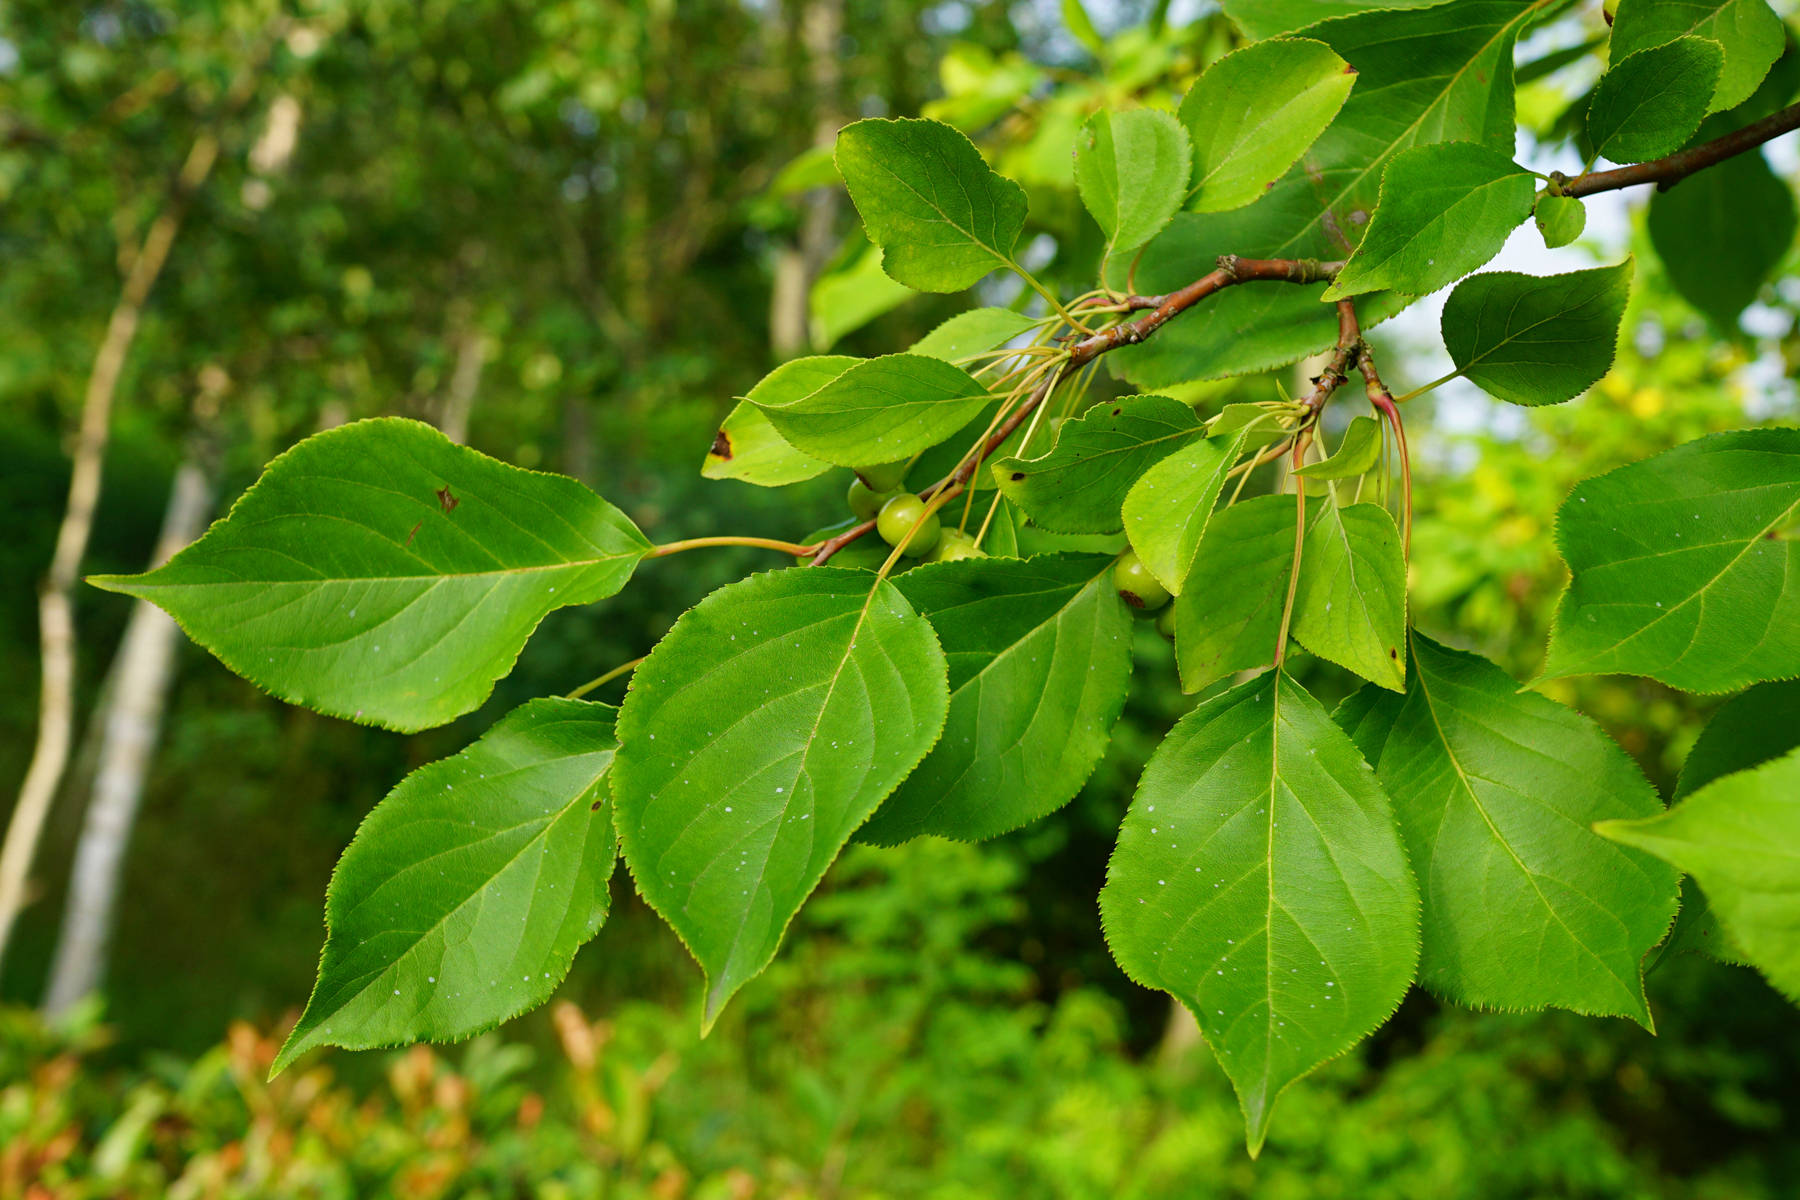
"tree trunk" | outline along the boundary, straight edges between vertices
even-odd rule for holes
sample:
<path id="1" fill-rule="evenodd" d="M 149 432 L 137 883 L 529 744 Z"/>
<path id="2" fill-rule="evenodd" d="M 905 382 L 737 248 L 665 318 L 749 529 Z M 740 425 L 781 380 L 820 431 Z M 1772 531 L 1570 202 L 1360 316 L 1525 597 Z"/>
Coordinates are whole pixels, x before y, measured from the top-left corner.
<path id="1" fill-rule="evenodd" d="M 593 417 L 589 398 L 584 395 L 569 395 L 564 398 L 562 406 L 562 468 L 564 473 L 591 487 L 598 487 L 598 481 L 594 450 Z"/>
<path id="2" fill-rule="evenodd" d="M 18 916 L 25 904 L 30 869 L 48 812 L 68 762 L 73 729 L 76 643 L 72 594 L 91 531 L 115 396 L 146 300 L 166 260 L 190 198 L 210 172 L 220 147 L 211 131 L 198 135 L 183 165 L 171 198 L 152 224 L 133 260 L 94 362 L 84 396 L 67 502 L 47 577 L 40 592 L 41 695 L 38 734 L 33 754 L 0 850 L 0 965 Z"/>
<path id="3" fill-rule="evenodd" d="M 105 717 L 94 783 L 77 848 L 62 924 L 43 1007 L 48 1018 L 61 1018 L 101 985 L 125 856 L 167 702 L 180 635 L 175 622 L 153 604 L 137 600 L 115 661 L 113 693 Z M 201 534 L 213 507 L 212 489 L 198 454 L 190 451 L 175 476 L 151 567 L 158 566 Z"/>
<path id="4" fill-rule="evenodd" d="M 460 445 L 467 442 L 469 418 L 479 390 L 485 360 L 485 341 L 480 329 L 471 319 L 461 329 L 456 338 L 456 356 L 452 374 L 442 405 L 439 427 L 450 440 Z"/>
<path id="5" fill-rule="evenodd" d="M 797 244 L 782 248 L 777 257 L 770 304 L 770 333 L 772 350 L 783 360 L 805 352 L 811 343 L 809 298 L 812 284 L 832 254 L 839 203 L 838 188 L 817 188 L 805 195 Z M 840 125 L 839 100 L 841 74 L 838 56 L 843 22 L 843 0 L 812 0 L 802 11 L 802 39 L 808 58 L 817 114 L 813 137 L 815 147 L 833 146 Z"/>

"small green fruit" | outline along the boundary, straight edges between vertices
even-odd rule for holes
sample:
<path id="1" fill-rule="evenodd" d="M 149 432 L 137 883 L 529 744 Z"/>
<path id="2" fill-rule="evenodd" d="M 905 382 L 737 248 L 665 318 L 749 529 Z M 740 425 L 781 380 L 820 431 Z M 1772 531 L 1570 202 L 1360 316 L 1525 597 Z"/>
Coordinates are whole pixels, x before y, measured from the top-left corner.
<path id="1" fill-rule="evenodd" d="M 925 504 L 916 494 L 902 491 L 884 502 L 877 519 L 877 529 L 881 537 L 891 545 L 901 546 L 903 541 L 902 553 L 913 558 L 928 553 L 938 541 L 940 529 L 939 521 L 935 512 L 919 520 L 925 512 Z"/>
<path id="2" fill-rule="evenodd" d="M 1173 641 L 1176 635 L 1176 609 L 1172 604 L 1163 608 L 1157 615 L 1155 622 L 1156 631 L 1168 640 Z"/>
<path id="3" fill-rule="evenodd" d="M 1126 551 L 1116 562 L 1113 571 L 1114 582 L 1121 597 L 1134 608 L 1146 613 L 1161 609 L 1169 602 L 1170 594 L 1157 580 L 1134 552 Z"/>
<path id="4" fill-rule="evenodd" d="M 855 472 L 871 491 L 878 493 L 892 493 L 903 484 L 909 464 L 909 459 L 895 462 L 860 468 Z"/>
<path id="5" fill-rule="evenodd" d="M 986 553 L 977 546 L 974 538 L 962 530 L 952 528 L 943 530 L 939 541 L 926 560 L 932 562 L 958 561 L 964 559 L 989 557 Z"/>
<path id="6" fill-rule="evenodd" d="M 849 487 L 847 495 L 848 506 L 859 521 L 873 519 L 879 512 L 883 504 L 895 494 L 893 491 L 874 491 L 859 478 L 854 478 Z"/>

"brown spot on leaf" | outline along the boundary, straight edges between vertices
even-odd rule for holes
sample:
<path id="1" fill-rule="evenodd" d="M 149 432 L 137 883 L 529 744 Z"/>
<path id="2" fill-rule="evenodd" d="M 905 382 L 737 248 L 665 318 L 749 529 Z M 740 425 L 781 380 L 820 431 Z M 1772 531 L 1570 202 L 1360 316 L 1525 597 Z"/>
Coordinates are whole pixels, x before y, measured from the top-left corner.
<path id="1" fill-rule="evenodd" d="M 598 811 L 601 807 L 604 801 L 604 796 L 595 800 L 591 805 L 591 811 Z"/>
<path id="2" fill-rule="evenodd" d="M 1390 647 L 1389 653 L 1391 658 L 1397 660 L 1397 648 Z"/>
<path id="3" fill-rule="evenodd" d="M 731 440 L 725 429 L 721 428 L 716 433 L 710 449 L 710 455 L 728 461 L 733 455 Z"/>
<path id="4" fill-rule="evenodd" d="M 1347 62 L 1342 73 L 1353 76 L 1358 74 L 1357 68 Z"/>
<path id="5" fill-rule="evenodd" d="M 452 493 L 447 485 L 436 490 L 436 495 L 442 510 L 446 515 L 453 512 L 460 502 Z"/>
<path id="6" fill-rule="evenodd" d="M 1015 482 L 1023 480 L 1026 476 L 1024 472 L 1013 472 L 1011 475 L 1011 480 Z"/>
<path id="7" fill-rule="evenodd" d="M 1112 411 L 1112 415 L 1116 416 L 1122 414 L 1122 408 L 1116 406 Z"/>
<path id="8" fill-rule="evenodd" d="M 413 526 L 409 533 L 404 545 L 409 546 L 419 530 L 422 526 L 422 521 Z"/>

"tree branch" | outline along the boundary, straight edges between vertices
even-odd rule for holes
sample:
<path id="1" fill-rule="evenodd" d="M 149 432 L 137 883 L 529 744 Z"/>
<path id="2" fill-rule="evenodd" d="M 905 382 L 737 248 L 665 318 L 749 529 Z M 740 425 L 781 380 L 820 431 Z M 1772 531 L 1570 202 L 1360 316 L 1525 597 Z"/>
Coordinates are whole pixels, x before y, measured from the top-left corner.
<path id="1" fill-rule="evenodd" d="M 1558 171 L 1549 175 L 1552 194 L 1579 197 L 1654 182 L 1660 190 L 1665 190 L 1687 176 L 1755 148 L 1777 137 L 1800 127 L 1800 104 L 1795 104 L 1724 136 L 1652 161 L 1569 178 Z"/>
<path id="2" fill-rule="evenodd" d="M 1134 309 L 1148 309 L 1142 315 L 1084 339 L 1071 347 L 1067 359 L 1039 383 L 1029 398 L 1007 417 L 980 449 L 951 474 L 918 493 L 926 499 L 947 488 L 965 486 L 982 464 L 1043 402 L 1064 377 L 1110 350 L 1144 341 L 1167 322 L 1209 296 L 1236 284 L 1258 281 L 1310 284 L 1331 281 L 1343 264 L 1309 259 L 1249 259 L 1227 254 L 1218 258 L 1218 268 L 1178 291 L 1155 297 L 1131 296 L 1126 303 Z M 872 519 L 853 526 L 819 545 L 810 563 L 815 566 L 824 564 L 843 547 L 866 535 L 876 525 Z M 1339 303 L 1340 347 L 1344 344 L 1346 327 L 1352 346 L 1357 340 L 1355 316 L 1347 301 Z M 1342 355 L 1346 365 L 1352 351 L 1345 350 Z"/>
<path id="3" fill-rule="evenodd" d="M 965 485 L 988 456 L 1030 416 L 1063 376 L 1114 349 L 1143 342 L 1173 318 L 1210 296 L 1237 284 L 1258 281 L 1309 284 L 1332 281 L 1344 262 L 1312 259 L 1253 259 L 1229 255 L 1219 257 L 1217 268 L 1179 290 L 1159 296 L 1129 295 L 1121 300 L 1126 311 L 1142 313 L 1071 345 L 1068 357 L 958 470 L 919 493 L 928 498 L 948 487 Z M 1549 174 L 1551 193 L 1577 197 L 1653 182 L 1663 190 L 1689 175 L 1754 148 L 1800 126 L 1800 104 L 1795 104 L 1720 138 L 1653 161 L 1571 178 L 1557 171 Z M 1381 382 L 1358 330 L 1356 317 L 1348 301 L 1340 301 L 1340 338 L 1306 402 L 1316 416 L 1354 364 L 1364 373 L 1370 400 L 1392 427 L 1401 445 L 1406 541 L 1410 545 L 1410 474 L 1402 426 L 1394 399 Z M 873 519 L 851 527 L 816 547 L 811 562 L 817 566 L 876 527 Z"/>
<path id="4" fill-rule="evenodd" d="M 1337 388 L 1345 382 L 1348 371 L 1363 350 L 1359 325 L 1351 299 L 1337 301 L 1339 324 L 1339 334 L 1337 343 L 1320 374 L 1313 379 L 1314 389 L 1303 401 L 1316 419 Z"/>
<path id="5" fill-rule="evenodd" d="M 1079 342 L 1071 348 L 1071 364 L 1078 367 L 1119 346 L 1139 344 L 1174 317 L 1211 295 L 1235 284 L 1257 281 L 1269 281 L 1302 284 L 1329 282 L 1344 263 L 1304 259 L 1259 260 L 1227 255 L 1219 257 L 1217 269 L 1179 290 L 1160 297 L 1129 297 L 1128 302 L 1133 308 L 1149 308 L 1142 316 L 1123 322 Z"/>

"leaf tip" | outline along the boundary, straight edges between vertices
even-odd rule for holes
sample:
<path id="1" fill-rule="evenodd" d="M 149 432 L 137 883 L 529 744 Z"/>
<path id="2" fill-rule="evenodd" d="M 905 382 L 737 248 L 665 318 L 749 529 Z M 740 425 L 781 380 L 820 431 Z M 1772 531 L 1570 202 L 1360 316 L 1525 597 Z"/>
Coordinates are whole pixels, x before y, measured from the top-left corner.
<path id="1" fill-rule="evenodd" d="M 297 1059 L 313 1047 L 303 1026 L 297 1025 L 291 1032 L 270 1066 L 265 1082 L 271 1082 L 288 1068 Z"/>
<path id="2" fill-rule="evenodd" d="M 1258 1099 L 1253 1109 L 1247 1101 L 1244 1110 L 1246 1129 L 1246 1150 L 1252 1160 L 1258 1159 L 1265 1145 L 1269 1124 L 1269 1110 L 1267 1104 Z"/>
<path id="3" fill-rule="evenodd" d="M 148 574 L 128 575 L 106 574 L 84 576 L 84 582 L 93 587 L 107 591 L 136 597 L 141 595 L 143 586 L 142 581 L 148 578 Z"/>
<path id="4" fill-rule="evenodd" d="M 709 1036 L 735 989 L 728 987 L 725 981 L 722 979 L 717 981 L 709 980 L 707 986 L 703 1002 L 700 1031 L 702 1039 Z"/>

